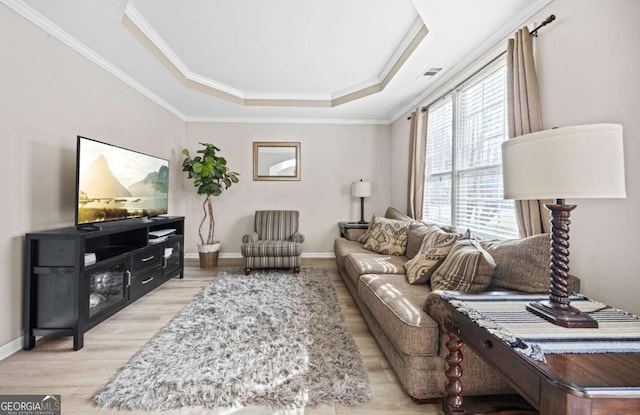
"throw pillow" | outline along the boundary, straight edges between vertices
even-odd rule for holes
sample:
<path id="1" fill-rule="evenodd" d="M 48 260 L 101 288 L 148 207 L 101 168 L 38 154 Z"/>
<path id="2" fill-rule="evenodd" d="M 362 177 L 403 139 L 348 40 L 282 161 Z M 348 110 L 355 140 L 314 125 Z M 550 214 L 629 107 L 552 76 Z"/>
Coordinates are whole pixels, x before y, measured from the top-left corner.
<path id="1" fill-rule="evenodd" d="M 425 236 L 427 232 L 431 227 L 420 221 L 415 221 L 410 224 L 408 235 L 408 240 L 407 245 L 406 256 L 410 259 L 414 258 L 420 250 Z"/>
<path id="2" fill-rule="evenodd" d="M 535 293 L 545 293 L 549 291 L 550 281 L 550 234 L 539 234 L 527 238 L 511 240 L 494 240 L 481 242 L 482 247 L 489 252 L 496 262 L 496 267 L 494 277 L 492 281 L 492 288 L 498 288 Z"/>
<path id="3" fill-rule="evenodd" d="M 453 233 L 448 233 L 435 226 L 431 226 L 426 232 L 422 243 L 418 253 L 405 264 L 406 273 L 409 284 L 420 284 L 427 283 L 433 273 L 445 259 L 460 236 Z M 411 226 L 409 232 L 409 238 L 411 238 Z"/>
<path id="4" fill-rule="evenodd" d="M 447 233 L 456 233 L 455 227 L 444 225 L 439 225 L 423 222 L 425 221 L 413 221 L 409 228 L 406 256 L 411 259 L 414 258 L 419 251 L 427 231 L 431 228 L 435 226 Z"/>
<path id="5" fill-rule="evenodd" d="M 370 235 L 363 248 L 382 254 L 391 255 L 402 255 L 406 252 L 408 229 L 411 222 L 383 218 L 374 216 L 370 229 Z"/>
<path id="6" fill-rule="evenodd" d="M 467 239 L 463 239 L 456 242 L 451 251 L 442 264 L 433 274 L 431 278 L 431 286 L 432 290 L 451 290 L 471 292 L 478 292 L 486 290 L 490 283 L 492 278 L 495 266 L 495 262 L 491 255 L 484 250 L 477 241 Z"/>

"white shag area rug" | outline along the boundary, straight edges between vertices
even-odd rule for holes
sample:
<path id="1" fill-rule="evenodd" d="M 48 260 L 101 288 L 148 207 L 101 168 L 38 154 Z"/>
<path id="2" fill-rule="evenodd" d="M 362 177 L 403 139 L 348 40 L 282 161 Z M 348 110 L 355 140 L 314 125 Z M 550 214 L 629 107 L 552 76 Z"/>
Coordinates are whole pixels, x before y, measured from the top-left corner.
<path id="1" fill-rule="evenodd" d="M 289 409 L 335 403 L 347 406 L 356 406 L 369 400 L 373 395 L 362 359 L 341 313 L 330 274 L 323 269 L 303 268 L 297 276 L 287 271 L 257 270 L 247 277 L 238 269 L 227 270 L 218 276 L 143 347 L 93 398 L 99 407 L 124 409 L 165 410 L 181 408 L 212 408 L 257 405 L 281 409 Z"/>

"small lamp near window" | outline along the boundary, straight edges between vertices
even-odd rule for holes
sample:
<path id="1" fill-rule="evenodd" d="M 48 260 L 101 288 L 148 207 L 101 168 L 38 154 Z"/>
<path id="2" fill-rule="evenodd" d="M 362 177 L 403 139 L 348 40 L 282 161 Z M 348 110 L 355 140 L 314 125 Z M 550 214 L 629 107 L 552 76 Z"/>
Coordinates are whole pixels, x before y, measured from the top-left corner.
<path id="1" fill-rule="evenodd" d="M 550 269 L 551 283 L 548 301 L 533 302 L 526 306 L 528 310 L 560 326 L 589 328 L 598 326 L 597 322 L 590 316 L 571 306 L 568 296 L 569 256 L 569 238 L 570 212 L 577 206 L 565 204 L 565 198 L 577 199 L 588 198 L 626 198 L 625 185 L 622 125 L 617 124 L 592 124 L 560 128 L 531 133 L 508 140 L 502 144 L 504 199 L 530 200 L 537 199 L 556 199 L 555 204 L 544 205 L 551 211 L 551 253 Z"/>
<path id="2" fill-rule="evenodd" d="M 366 182 L 361 180 L 358 182 L 352 182 L 352 196 L 361 198 L 361 217 L 359 223 L 363 224 L 367 223 L 364 219 L 364 198 L 371 196 L 371 182 Z"/>

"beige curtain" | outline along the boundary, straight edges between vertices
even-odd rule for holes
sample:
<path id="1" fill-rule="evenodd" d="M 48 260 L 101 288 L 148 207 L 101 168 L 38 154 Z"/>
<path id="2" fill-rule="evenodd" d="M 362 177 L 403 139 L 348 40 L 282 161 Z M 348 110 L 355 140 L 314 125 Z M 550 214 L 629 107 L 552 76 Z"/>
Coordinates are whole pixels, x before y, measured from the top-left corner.
<path id="1" fill-rule="evenodd" d="M 542 122 L 537 78 L 533 53 L 533 44 L 528 29 L 524 27 L 515 33 L 515 39 L 509 39 L 507 47 L 507 90 L 509 138 L 542 130 Z M 525 237 L 542 233 L 550 232 L 549 213 L 544 204 L 552 201 L 530 200 L 520 200 L 515 202 L 519 232 L 521 237 Z"/>
<path id="2" fill-rule="evenodd" d="M 409 216 L 417 220 L 421 220 L 423 216 L 423 207 L 426 153 L 426 140 L 428 112 L 419 108 L 411 113 L 410 139 L 409 148 L 408 196 L 407 208 L 407 212 Z"/>

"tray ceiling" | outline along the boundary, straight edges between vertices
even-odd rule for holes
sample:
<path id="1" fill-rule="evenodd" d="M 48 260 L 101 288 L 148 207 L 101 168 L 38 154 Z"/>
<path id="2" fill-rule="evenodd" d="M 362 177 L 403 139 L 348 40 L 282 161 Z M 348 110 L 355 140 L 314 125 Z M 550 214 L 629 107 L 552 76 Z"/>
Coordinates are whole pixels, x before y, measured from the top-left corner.
<path id="1" fill-rule="evenodd" d="M 325 0 L 320 2 L 304 0 L 130 0 L 0 0 L 182 118 L 194 120 L 291 119 L 355 122 L 390 122 L 418 98 L 453 76 L 462 64 L 493 46 L 551 0 L 456 0 Z M 421 76 L 428 67 L 443 67 L 443 71 L 431 78 Z"/>

